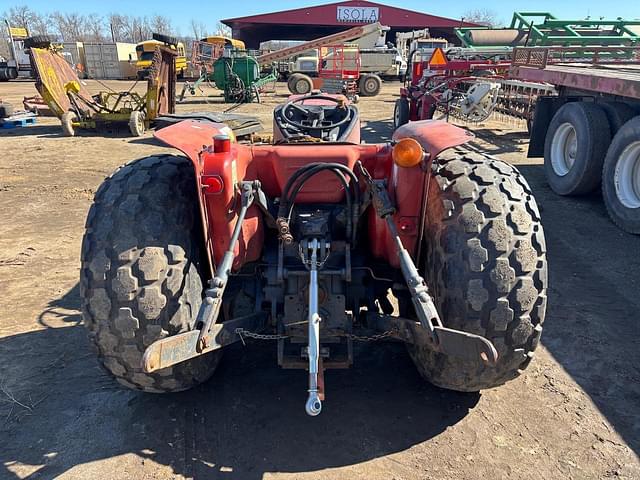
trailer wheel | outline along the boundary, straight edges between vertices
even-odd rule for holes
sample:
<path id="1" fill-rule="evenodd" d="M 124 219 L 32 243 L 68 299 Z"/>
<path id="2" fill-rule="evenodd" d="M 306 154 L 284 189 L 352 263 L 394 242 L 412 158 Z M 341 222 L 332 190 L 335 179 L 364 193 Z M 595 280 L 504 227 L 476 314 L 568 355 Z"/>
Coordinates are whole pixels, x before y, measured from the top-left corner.
<path id="1" fill-rule="evenodd" d="M 603 110 L 593 103 L 577 102 L 570 102 L 561 107 L 554 116 L 549 126 L 545 141 L 544 162 L 544 167 L 547 180 L 552 190 L 560 195 L 576 195 L 589 193 L 599 186 L 604 158 L 611 139 L 609 123 Z"/>
<path id="2" fill-rule="evenodd" d="M 291 86 L 290 91 L 295 94 L 305 95 L 311 92 L 313 88 L 313 83 L 312 79 L 308 76 L 303 74 L 294 74 L 290 80 L 288 81 Z"/>
<path id="3" fill-rule="evenodd" d="M 613 137 L 622 126 L 636 115 L 635 110 L 630 106 L 622 102 L 605 102 L 596 104 L 603 109 L 609 123 L 611 136 Z"/>
<path id="4" fill-rule="evenodd" d="M 76 112 L 68 111 L 61 116 L 61 124 L 64 137 L 65 136 L 71 137 L 75 136 L 75 130 L 73 124 L 78 121 L 78 116 L 74 113 Z"/>
<path id="5" fill-rule="evenodd" d="M 499 354 L 497 365 L 491 366 L 436 353 L 426 345 L 407 345 L 410 354 L 423 378 L 440 387 L 462 391 L 476 391 L 497 386 L 519 375 L 529 364 L 540 339 L 546 306 L 547 268 L 545 238 L 536 202 L 525 179 L 513 166 L 484 155 L 456 147 L 437 157 L 437 169 L 429 182 L 427 221 L 425 232 L 424 266 L 421 270 L 433 296 L 444 325 L 484 336 L 492 341 Z"/>
<path id="6" fill-rule="evenodd" d="M 202 236 L 196 186 L 192 165 L 187 158 L 168 155 L 158 155 L 136 160 L 120 168 L 99 187 L 88 215 L 81 255 L 80 289 L 84 322 L 102 365 L 124 386 L 150 392 L 165 392 L 185 390 L 209 378 L 219 362 L 222 352 L 216 351 L 150 374 L 142 372 L 141 360 L 145 349 L 156 340 L 192 329 L 202 299 L 203 285 L 206 280 L 201 271 Z"/>
<path id="7" fill-rule="evenodd" d="M 615 136 L 608 150 L 604 163 L 602 178 L 602 184 L 603 198 L 609 215 L 615 224 L 625 231 L 634 234 L 640 234 L 640 115 L 625 123 Z"/>
<path id="8" fill-rule="evenodd" d="M 54 38 L 48 35 L 35 35 L 25 39 L 22 46 L 26 49 L 33 48 L 37 48 L 44 49 L 49 48 L 54 41 Z"/>
<path id="9" fill-rule="evenodd" d="M 394 110 L 394 130 L 409 122 L 409 102 L 406 97 L 402 97 L 396 100 Z"/>
<path id="10" fill-rule="evenodd" d="M 361 96 L 366 97 L 370 97 L 375 96 L 379 94 L 382 87 L 382 82 L 381 78 L 377 75 L 373 74 L 366 74 L 361 77 L 359 81 L 359 91 Z"/>
<path id="11" fill-rule="evenodd" d="M 129 123 L 128 123 L 131 134 L 136 137 L 139 137 L 143 135 L 145 131 L 145 117 L 143 111 L 133 111 L 130 116 Z"/>
<path id="12" fill-rule="evenodd" d="M 16 79 L 18 76 L 18 72 L 16 68 L 12 67 L 1 67 L 0 65 L 0 82 L 3 82 Z"/>
<path id="13" fill-rule="evenodd" d="M 296 73 L 289 75 L 288 79 L 287 80 L 287 86 L 290 93 L 295 93 L 294 90 L 294 85 L 301 75 L 302 74 Z"/>

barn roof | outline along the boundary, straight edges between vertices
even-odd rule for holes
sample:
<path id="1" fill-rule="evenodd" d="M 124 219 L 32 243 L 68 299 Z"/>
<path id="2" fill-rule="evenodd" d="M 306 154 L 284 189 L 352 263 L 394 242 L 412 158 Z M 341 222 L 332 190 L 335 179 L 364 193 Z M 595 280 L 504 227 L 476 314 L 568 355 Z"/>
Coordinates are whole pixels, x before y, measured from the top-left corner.
<path id="1" fill-rule="evenodd" d="M 242 24 L 276 24 L 285 25 L 289 24 L 326 25 L 344 25 L 348 26 L 362 24 L 362 22 L 342 21 L 337 19 L 337 7 L 341 6 L 348 7 L 378 7 L 380 17 L 376 20 L 384 25 L 392 27 L 419 26 L 438 28 L 450 28 L 462 26 L 474 26 L 474 24 L 444 17 L 427 14 L 374 2 L 359 0 L 352 0 L 269 13 L 221 20 L 225 25 L 232 26 Z"/>

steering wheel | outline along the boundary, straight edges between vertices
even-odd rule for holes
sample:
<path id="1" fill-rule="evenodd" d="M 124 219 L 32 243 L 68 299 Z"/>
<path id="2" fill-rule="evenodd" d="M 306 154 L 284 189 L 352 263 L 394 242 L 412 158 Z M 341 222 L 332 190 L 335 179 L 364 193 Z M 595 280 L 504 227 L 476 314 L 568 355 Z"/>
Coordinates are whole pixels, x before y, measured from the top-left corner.
<path id="1" fill-rule="evenodd" d="M 326 100 L 334 103 L 340 106 L 344 105 L 344 99 L 327 96 L 318 95 L 314 96 L 307 96 L 298 98 L 289 102 L 283 107 L 282 114 L 289 124 L 303 130 L 331 130 L 346 123 L 351 117 L 349 109 L 345 108 L 346 114 L 343 119 L 328 125 L 320 125 L 325 119 L 325 112 L 324 105 L 309 105 L 301 106 L 300 103 L 306 100 Z M 299 110 L 312 125 L 304 125 L 289 118 L 287 112 L 293 109 Z"/>

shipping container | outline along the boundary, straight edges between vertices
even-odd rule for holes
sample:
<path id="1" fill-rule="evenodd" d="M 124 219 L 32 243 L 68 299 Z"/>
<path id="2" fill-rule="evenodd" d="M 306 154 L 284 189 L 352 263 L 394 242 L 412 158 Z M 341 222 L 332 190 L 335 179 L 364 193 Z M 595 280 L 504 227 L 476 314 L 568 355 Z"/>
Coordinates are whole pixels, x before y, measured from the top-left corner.
<path id="1" fill-rule="evenodd" d="M 106 79 L 136 79 L 136 68 L 135 63 L 136 59 L 135 44 L 118 42 L 116 43 L 94 43 L 84 42 L 84 51 L 86 66 L 86 71 L 89 78 Z"/>
<path id="2" fill-rule="evenodd" d="M 66 60 L 75 68 L 78 70 L 78 74 L 81 78 L 85 72 L 86 74 L 86 61 L 84 51 L 84 47 L 82 42 L 64 42 L 62 45 L 62 49 L 61 51 Z"/>

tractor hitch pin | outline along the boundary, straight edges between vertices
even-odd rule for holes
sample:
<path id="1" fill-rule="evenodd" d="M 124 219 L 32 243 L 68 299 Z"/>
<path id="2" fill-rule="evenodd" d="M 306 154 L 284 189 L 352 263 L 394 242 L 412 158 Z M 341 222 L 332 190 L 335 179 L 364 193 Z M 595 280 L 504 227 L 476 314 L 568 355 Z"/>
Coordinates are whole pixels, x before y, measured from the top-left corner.
<path id="1" fill-rule="evenodd" d="M 318 312 L 318 253 L 319 243 L 317 239 L 313 239 L 308 242 L 307 246 L 311 251 L 310 264 L 309 298 L 308 319 L 308 334 L 309 340 L 308 349 L 309 371 L 309 395 L 305 407 L 307 415 L 316 416 L 321 412 L 322 405 L 318 385 L 318 372 L 320 348 L 319 333 L 319 326 L 321 318 Z"/>
<path id="2" fill-rule="evenodd" d="M 222 259 L 217 267 L 215 276 L 210 283 L 210 288 L 206 290 L 205 297 L 197 315 L 196 323 L 196 327 L 201 326 L 196 345 L 196 351 L 201 352 L 207 348 L 211 343 L 209 336 L 212 327 L 216 322 L 219 315 L 222 303 L 222 298 L 228 282 L 228 278 L 235 258 L 234 250 L 239 237 L 244 219 L 249 208 L 253 202 L 256 194 L 260 193 L 260 182 L 256 181 L 244 181 L 240 183 L 241 206 L 236 223 L 229 242 L 229 246 Z"/>

